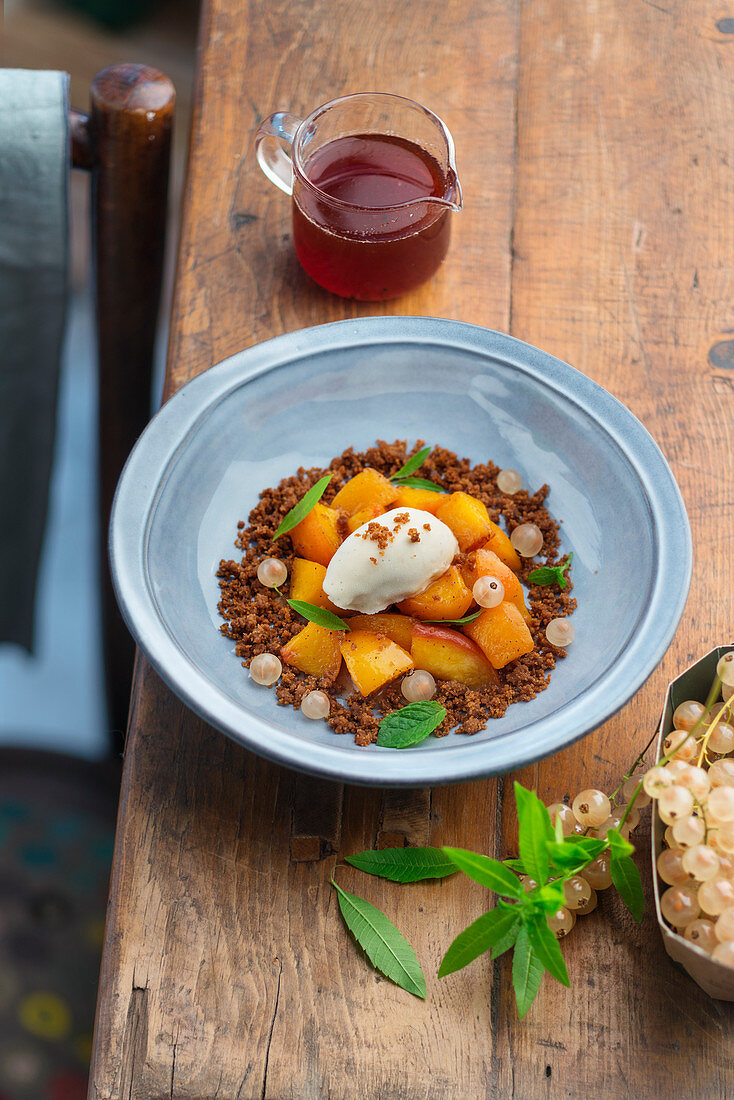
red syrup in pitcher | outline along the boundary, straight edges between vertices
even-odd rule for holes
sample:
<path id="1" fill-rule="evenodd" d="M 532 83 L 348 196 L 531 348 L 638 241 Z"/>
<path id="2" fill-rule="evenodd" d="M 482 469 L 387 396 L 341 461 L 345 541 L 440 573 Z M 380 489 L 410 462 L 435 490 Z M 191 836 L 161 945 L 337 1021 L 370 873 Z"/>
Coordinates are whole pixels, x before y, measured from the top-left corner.
<path id="1" fill-rule="evenodd" d="M 450 208 L 424 200 L 428 197 L 444 198 L 456 184 L 455 177 L 447 179 L 436 159 L 417 144 L 397 136 L 367 133 L 336 138 L 310 154 L 305 153 L 304 169 L 311 187 L 296 175 L 293 208 L 293 232 L 296 251 L 301 265 L 316 282 L 335 294 L 367 301 L 377 301 L 397 297 L 424 282 L 434 273 L 447 253 L 450 236 Z"/>

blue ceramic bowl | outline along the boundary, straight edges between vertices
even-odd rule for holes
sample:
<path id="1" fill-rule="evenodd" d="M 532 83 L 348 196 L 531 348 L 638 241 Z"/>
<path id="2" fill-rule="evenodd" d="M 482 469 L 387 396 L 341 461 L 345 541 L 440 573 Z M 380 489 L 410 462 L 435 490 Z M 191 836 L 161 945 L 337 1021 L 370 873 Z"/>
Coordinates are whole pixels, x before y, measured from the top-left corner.
<path id="1" fill-rule="evenodd" d="M 385 317 L 335 323 L 287 334 L 236 354 L 189 383 L 164 406 L 140 438 L 123 472 L 113 510 L 110 539 L 112 571 L 120 607 L 138 644 L 164 680 L 197 713 L 249 749 L 292 768 L 351 783 L 388 786 L 444 784 L 505 772 L 556 752 L 600 725 L 631 697 L 657 665 L 669 645 L 684 606 L 691 576 L 691 536 L 679 489 L 658 447 L 639 421 L 605 390 L 566 364 L 507 335 L 452 321 L 412 317 Z M 261 491 L 303 466 L 325 465 L 350 444 L 360 451 L 378 439 L 423 439 L 471 458 L 517 469 L 528 487 L 549 483 L 548 509 L 562 522 L 563 551 L 573 550 L 576 640 L 553 674 L 549 688 L 530 702 L 516 704 L 476 736 L 449 735 L 407 750 L 356 747 L 351 740 L 276 703 L 274 692 L 254 684 L 219 629 L 217 567 L 221 558 L 233 556 L 237 520 L 245 519 Z"/>

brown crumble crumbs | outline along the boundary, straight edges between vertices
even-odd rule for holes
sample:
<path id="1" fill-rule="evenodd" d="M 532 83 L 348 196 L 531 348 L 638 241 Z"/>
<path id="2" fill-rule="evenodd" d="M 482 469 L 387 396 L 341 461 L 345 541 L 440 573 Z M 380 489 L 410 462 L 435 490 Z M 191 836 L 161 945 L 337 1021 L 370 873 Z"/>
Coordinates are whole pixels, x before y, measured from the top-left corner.
<path id="1" fill-rule="evenodd" d="M 274 590 L 263 587 L 256 577 L 259 561 L 274 554 L 273 536 L 282 519 L 312 485 L 327 473 L 334 475 L 322 501 L 327 504 L 345 483 L 368 465 L 389 477 L 425 444 L 420 440 L 409 453 L 405 441 L 380 442 L 360 454 L 350 447 L 325 468 L 302 469 L 261 493 L 259 502 L 250 512 L 248 525 L 238 520 L 235 545 L 242 555 L 239 560 L 221 560 L 219 568 L 221 632 L 232 641 L 244 667 L 260 652 L 277 652 L 304 627 L 304 622 Z M 485 728 L 489 719 L 500 718 L 511 704 L 528 701 L 547 687 L 557 660 L 565 658 L 566 651 L 547 642 L 544 631 L 551 618 L 571 614 L 577 604 L 571 593 L 572 580 L 562 591 L 555 586 L 527 586 L 527 600 L 532 617 L 529 626 L 537 648 L 499 671 L 500 688 L 474 690 L 456 682 L 438 681 L 435 699 L 446 708 L 447 717 L 435 734 L 442 737 L 452 730 L 469 736 Z M 549 488 L 544 484 L 534 494 L 522 489 L 509 497 L 496 487 L 497 466 L 491 462 L 475 465 L 443 448 L 436 446 L 421 466 L 426 476 L 448 492 L 464 491 L 484 502 L 494 523 L 504 516 L 509 533 L 522 522 L 536 523 L 544 535 L 543 551 L 534 559 L 523 559 L 519 576 L 527 584 L 527 575 L 540 564 L 557 565 L 566 559 L 559 556 L 559 525 L 544 507 Z M 278 705 L 298 708 L 305 693 L 316 688 L 325 691 L 332 703 L 328 722 L 335 733 L 351 735 L 360 747 L 375 742 L 381 717 L 405 704 L 398 680 L 366 700 L 351 688 L 351 679 L 342 671 L 337 678 L 315 678 L 285 665 L 275 689 Z M 288 537 L 277 542 L 277 554 L 290 571 L 295 555 Z M 341 517 L 336 525 L 343 539 L 349 531 Z M 467 556 L 459 555 L 455 560 L 460 563 Z M 391 539 L 389 528 L 382 528 Z"/>
<path id="2" fill-rule="evenodd" d="M 420 543 L 420 536 L 416 528 L 409 528 L 408 533 L 409 539 L 411 543 Z"/>

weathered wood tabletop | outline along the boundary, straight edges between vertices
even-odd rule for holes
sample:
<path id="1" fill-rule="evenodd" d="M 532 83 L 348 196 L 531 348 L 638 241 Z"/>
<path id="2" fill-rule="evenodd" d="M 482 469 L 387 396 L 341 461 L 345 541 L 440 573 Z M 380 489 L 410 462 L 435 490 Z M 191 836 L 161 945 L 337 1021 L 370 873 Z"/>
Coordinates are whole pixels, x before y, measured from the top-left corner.
<path id="1" fill-rule="evenodd" d="M 689 509 L 696 556 L 691 596 L 674 643 L 658 670 L 621 713 L 583 741 L 518 776 L 549 802 L 589 785 L 611 788 L 656 725 L 666 680 L 732 633 L 734 333 L 731 100 L 734 59 L 734 10 L 703 0 L 426 0 L 209 1 L 203 15 L 198 85 L 170 347 L 167 394 L 234 351 L 276 334 L 334 319 L 386 312 L 445 316 L 507 331 L 570 362 L 622 399 L 653 433 L 672 466 Z M 666 959 L 649 907 L 638 929 L 609 890 L 563 944 L 573 988 L 548 980 L 523 1023 L 516 1019 L 507 956 L 492 965 L 484 958 L 439 983 L 437 961 L 454 935 L 486 907 L 487 893 L 463 877 L 408 888 L 361 876 L 344 864 L 339 881 L 388 911 L 415 946 L 428 977 L 429 1000 L 421 1002 L 375 975 L 343 928 L 329 880 L 339 856 L 383 843 L 457 844 L 501 856 L 513 854 L 515 822 L 508 778 L 428 791 L 386 792 L 313 784 L 247 753 L 189 713 L 140 659 L 136 671 L 101 982 L 90 1095 L 95 1098 L 428 1097 L 718 1098 L 732 1095 L 732 1006 L 710 1000 Z M 260 174 L 250 150 L 252 129 L 273 109 L 303 113 L 336 95 L 367 89 L 389 90 L 418 100 L 442 114 L 454 134 L 465 200 L 448 259 L 431 283 L 398 302 L 369 307 L 333 298 L 307 281 L 290 251 L 289 204 Z M 650 897 L 645 841 L 638 857 Z"/>

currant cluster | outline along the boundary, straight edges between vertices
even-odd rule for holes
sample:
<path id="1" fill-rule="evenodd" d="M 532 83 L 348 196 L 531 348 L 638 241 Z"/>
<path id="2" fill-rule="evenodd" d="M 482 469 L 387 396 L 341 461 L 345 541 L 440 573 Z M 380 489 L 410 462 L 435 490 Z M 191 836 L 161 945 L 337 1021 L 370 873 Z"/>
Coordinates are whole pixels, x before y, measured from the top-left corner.
<path id="1" fill-rule="evenodd" d="M 663 743 L 664 757 L 643 776 L 643 791 L 655 800 L 661 820 L 665 825 L 665 845 L 657 860 L 657 872 L 667 887 L 661 898 L 661 913 L 676 932 L 726 966 L 734 967 L 734 725 L 731 720 L 734 703 L 734 650 L 722 656 L 717 666 L 717 685 L 720 680 L 722 700 L 703 704 L 692 699 L 679 704 L 673 715 L 674 728 Z"/>
<path id="2" fill-rule="evenodd" d="M 626 779 L 617 792 L 611 797 L 599 789 L 587 789 L 578 793 L 570 806 L 560 801 L 547 806 L 553 827 L 559 820 L 564 837 L 584 835 L 604 839 L 611 828 L 617 829 L 626 840 L 640 821 L 639 810 L 650 803 L 650 797 L 639 791 L 641 776 L 633 776 Z M 548 925 L 558 938 L 562 938 L 572 930 L 578 917 L 592 912 L 598 904 L 597 892 L 612 885 L 609 851 L 604 851 L 595 859 L 589 862 L 575 875 L 565 881 L 563 887 L 566 903 L 548 918 Z M 533 889 L 537 884 L 527 876 L 520 876 L 526 891 Z M 636 805 L 627 806 L 637 790 Z"/>

